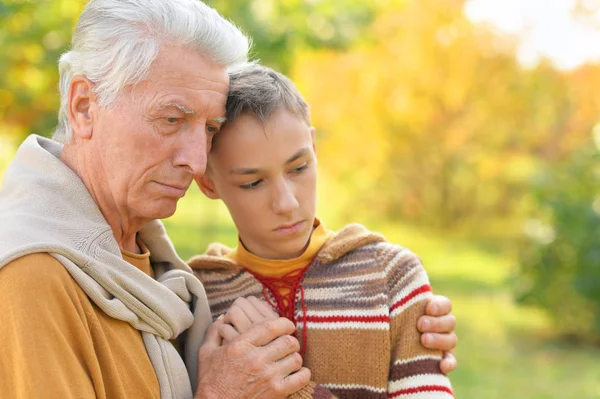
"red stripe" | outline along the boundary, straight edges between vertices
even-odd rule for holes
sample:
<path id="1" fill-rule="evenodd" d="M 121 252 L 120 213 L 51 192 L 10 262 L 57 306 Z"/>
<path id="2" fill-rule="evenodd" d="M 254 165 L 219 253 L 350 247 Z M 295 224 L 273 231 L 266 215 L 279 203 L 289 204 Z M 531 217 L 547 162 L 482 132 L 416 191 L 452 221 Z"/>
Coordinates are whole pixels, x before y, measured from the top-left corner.
<path id="1" fill-rule="evenodd" d="M 394 304 L 390 309 L 390 313 L 392 312 L 399 307 L 403 306 L 405 304 L 410 300 L 420 294 L 427 292 L 432 292 L 432 287 L 428 284 L 426 284 L 421 286 L 414 290 Z"/>
<path id="2" fill-rule="evenodd" d="M 420 386 L 412 388 L 403 389 L 388 395 L 388 398 L 396 397 L 401 395 L 405 395 L 423 392 L 445 392 L 451 395 L 453 395 L 451 388 L 445 386 L 433 385 L 427 385 L 423 386 Z"/>
<path id="3" fill-rule="evenodd" d="M 366 316 L 321 316 L 311 315 L 306 317 L 306 322 L 321 323 L 352 322 L 360 322 L 369 323 L 384 322 L 388 323 L 390 318 L 386 315 Z"/>

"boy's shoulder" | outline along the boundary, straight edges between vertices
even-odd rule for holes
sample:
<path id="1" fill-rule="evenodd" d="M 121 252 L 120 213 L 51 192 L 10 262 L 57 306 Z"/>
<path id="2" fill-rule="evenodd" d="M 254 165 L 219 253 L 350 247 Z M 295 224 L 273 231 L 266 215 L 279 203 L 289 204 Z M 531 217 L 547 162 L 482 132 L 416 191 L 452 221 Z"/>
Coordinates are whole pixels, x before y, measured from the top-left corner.
<path id="1" fill-rule="evenodd" d="M 362 224 L 356 223 L 351 223 L 336 232 L 334 236 L 330 238 L 320 251 L 318 255 L 318 260 L 327 263 L 337 260 L 345 256 L 349 256 L 361 254 L 381 260 L 398 256 L 407 257 L 417 257 L 413 252 L 399 244 L 390 242 L 381 233 L 370 230 Z"/>
<path id="2" fill-rule="evenodd" d="M 211 243 L 204 254 L 196 255 L 187 261 L 188 264 L 193 270 L 196 275 L 210 273 L 225 273 L 225 274 L 239 271 L 239 266 L 233 261 L 234 257 L 234 250 L 220 243 Z"/>

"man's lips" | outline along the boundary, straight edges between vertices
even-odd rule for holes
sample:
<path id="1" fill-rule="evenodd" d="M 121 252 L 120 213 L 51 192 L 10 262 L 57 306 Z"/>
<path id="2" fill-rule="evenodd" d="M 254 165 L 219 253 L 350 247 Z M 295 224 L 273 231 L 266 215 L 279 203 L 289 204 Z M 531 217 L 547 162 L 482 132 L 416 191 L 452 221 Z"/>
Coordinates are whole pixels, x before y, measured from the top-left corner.
<path id="1" fill-rule="evenodd" d="M 189 184 L 186 185 L 182 184 L 170 184 L 162 183 L 157 181 L 156 183 L 161 186 L 162 189 L 166 191 L 170 194 L 177 197 L 183 197 L 189 187 Z"/>

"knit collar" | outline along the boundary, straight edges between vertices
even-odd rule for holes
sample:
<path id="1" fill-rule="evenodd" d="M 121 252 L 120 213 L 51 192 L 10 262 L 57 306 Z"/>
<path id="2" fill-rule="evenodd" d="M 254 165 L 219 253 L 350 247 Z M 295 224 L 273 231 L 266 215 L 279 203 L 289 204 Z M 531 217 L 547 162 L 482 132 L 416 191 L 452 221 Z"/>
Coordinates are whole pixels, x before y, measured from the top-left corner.
<path id="1" fill-rule="evenodd" d="M 313 224 L 313 230 L 306 249 L 301 255 L 295 258 L 287 260 L 282 260 L 266 259 L 253 254 L 246 249 L 242 242 L 238 238 L 238 246 L 225 256 L 254 274 L 270 277 L 281 277 L 307 266 L 326 242 L 336 233 L 327 229 L 323 223 L 316 217 Z"/>
<path id="2" fill-rule="evenodd" d="M 324 243 L 316 253 L 316 260 L 324 264 L 332 262 L 353 250 L 369 243 L 385 241 L 384 237 L 377 233 L 371 232 L 363 226 L 359 224 L 354 223 L 346 226 L 338 232 L 331 235 L 327 242 Z M 219 243 L 212 243 L 208 248 L 205 254 L 201 255 L 196 255 L 187 262 L 195 270 L 216 270 L 231 271 L 240 269 L 240 266 L 234 261 L 230 257 L 233 250 Z"/>

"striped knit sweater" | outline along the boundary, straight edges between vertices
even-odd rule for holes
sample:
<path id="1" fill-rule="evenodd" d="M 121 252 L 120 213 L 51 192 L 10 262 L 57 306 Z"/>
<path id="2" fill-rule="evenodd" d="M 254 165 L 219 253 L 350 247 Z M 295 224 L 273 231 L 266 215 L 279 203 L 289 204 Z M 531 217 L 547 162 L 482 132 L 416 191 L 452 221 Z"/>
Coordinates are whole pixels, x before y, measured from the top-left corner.
<path id="1" fill-rule="evenodd" d="M 306 315 L 302 314 L 301 299 L 296 299 L 296 323 L 299 338 L 305 327 L 307 339 L 304 366 L 311 370 L 314 383 L 302 397 L 331 398 L 453 398 L 450 381 L 440 370 L 441 353 L 427 349 L 421 345 L 419 332 L 416 327 L 418 318 L 425 313 L 425 307 L 432 294 L 427 275 L 418 257 L 403 247 L 386 242 L 382 236 L 370 232 L 361 225 L 352 224 L 341 230 L 322 247 L 305 274 L 302 283 L 304 291 Z M 190 259 L 190 265 L 205 287 L 213 318 L 224 314 L 237 297 L 262 296 L 263 287 L 255 277 L 224 256 L 231 250 L 219 244 L 212 244 L 206 254 Z"/>

